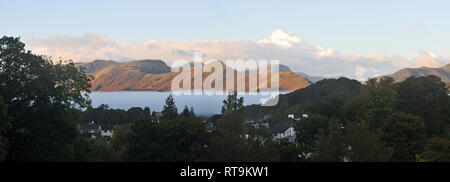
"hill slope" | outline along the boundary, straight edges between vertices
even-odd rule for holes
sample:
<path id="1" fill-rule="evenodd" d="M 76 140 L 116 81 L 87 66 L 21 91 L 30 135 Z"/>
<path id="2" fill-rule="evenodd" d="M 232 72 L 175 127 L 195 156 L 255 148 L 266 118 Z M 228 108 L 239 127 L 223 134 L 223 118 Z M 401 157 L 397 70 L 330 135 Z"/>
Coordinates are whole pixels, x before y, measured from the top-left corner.
<path id="1" fill-rule="evenodd" d="M 361 85 L 361 83 L 357 81 L 342 77 L 338 79 L 325 79 L 317 82 L 303 89 L 297 90 L 293 92 L 285 94 L 279 96 L 279 101 L 277 105 L 268 107 L 268 106 L 253 105 L 245 107 L 246 119 L 251 120 L 256 120 L 264 118 L 268 115 L 279 119 L 287 117 L 287 114 L 294 114 L 298 115 L 307 110 L 310 106 L 319 105 L 329 105 L 338 107 L 342 107 L 347 102 L 359 94 Z M 330 110 L 329 113 L 334 113 L 335 111 Z"/>
<path id="2" fill-rule="evenodd" d="M 85 68 L 85 72 L 88 74 L 93 74 L 108 66 L 120 64 L 120 63 L 115 61 L 109 60 L 95 60 L 91 62 L 75 63 L 75 66 L 79 68 L 80 67 L 81 67 Z"/>

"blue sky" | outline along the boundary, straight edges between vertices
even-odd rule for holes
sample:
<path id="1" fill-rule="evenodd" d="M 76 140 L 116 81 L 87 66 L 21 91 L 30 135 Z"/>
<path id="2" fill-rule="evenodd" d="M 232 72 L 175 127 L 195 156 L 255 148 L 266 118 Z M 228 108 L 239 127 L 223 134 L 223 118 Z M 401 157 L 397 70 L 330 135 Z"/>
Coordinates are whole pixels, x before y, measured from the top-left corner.
<path id="1" fill-rule="evenodd" d="M 180 1 L 169 0 L 163 1 L 144 1 L 130 0 L 126 1 L 74 0 L 65 1 L 55 0 L 0 0 L 0 15 L 2 19 L 0 26 L 0 35 L 21 36 L 23 40 L 50 39 L 56 36 L 82 37 L 87 34 L 95 34 L 103 37 L 107 37 L 110 41 L 142 43 L 151 40 L 162 40 L 175 42 L 204 40 L 208 39 L 229 40 L 236 38 L 243 40 L 258 41 L 269 37 L 274 30 L 280 29 L 284 31 L 293 33 L 309 44 L 331 48 L 342 55 L 353 55 L 364 56 L 373 53 L 389 56 L 399 55 L 407 59 L 413 59 L 420 56 L 419 52 L 424 51 L 445 57 L 450 57 L 450 1 L 424 0 L 420 1 L 410 0 L 382 0 L 372 1 L 368 0 L 290 1 L 258 1 L 254 0 L 242 1 L 233 0 L 223 1 L 202 0 L 196 1 Z M 134 55 L 122 55 L 130 58 Z"/>

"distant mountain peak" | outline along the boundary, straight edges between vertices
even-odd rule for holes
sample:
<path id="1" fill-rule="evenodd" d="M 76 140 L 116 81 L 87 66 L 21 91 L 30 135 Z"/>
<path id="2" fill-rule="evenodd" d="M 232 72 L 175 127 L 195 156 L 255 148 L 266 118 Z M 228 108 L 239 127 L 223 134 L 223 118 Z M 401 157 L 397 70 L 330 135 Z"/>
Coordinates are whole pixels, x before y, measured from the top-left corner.
<path id="1" fill-rule="evenodd" d="M 431 75 L 434 75 L 440 78 L 444 82 L 449 83 L 450 81 L 450 64 L 448 64 L 444 66 L 439 68 L 422 67 L 418 68 L 405 68 L 398 71 L 392 74 L 386 76 L 392 77 L 393 78 L 395 82 L 400 82 L 405 80 L 410 77 L 419 77 Z"/>

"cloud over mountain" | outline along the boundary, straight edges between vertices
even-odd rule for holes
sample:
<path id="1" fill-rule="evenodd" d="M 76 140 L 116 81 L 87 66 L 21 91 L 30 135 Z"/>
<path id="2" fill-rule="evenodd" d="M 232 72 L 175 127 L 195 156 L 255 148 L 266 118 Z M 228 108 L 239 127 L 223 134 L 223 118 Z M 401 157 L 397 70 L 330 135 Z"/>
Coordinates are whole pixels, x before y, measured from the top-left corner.
<path id="1" fill-rule="evenodd" d="M 210 59 L 231 60 L 241 59 L 246 60 L 250 59 L 257 60 L 280 60 L 281 64 L 288 65 L 292 70 L 315 75 L 331 76 L 340 75 L 363 80 L 376 75 L 388 74 L 405 67 L 438 67 L 450 62 L 450 58 L 445 58 L 426 51 L 419 51 L 419 57 L 411 59 L 396 55 L 390 56 L 379 54 L 370 54 L 365 56 L 353 55 L 342 55 L 333 49 L 319 45 L 313 45 L 307 42 L 303 41 L 301 37 L 293 33 L 277 29 L 269 37 L 258 41 L 237 39 L 221 40 L 212 39 L 191 41 L 181 41 L 151 40 L 143 42 L 131 42 L 117 41 L 95 34 L 86 34 L 82 36 L 59 36 L 43 39 L 33 39 L 24 41 L 34 53 L 49 55 L 55 58 L 71 59 L 77 62 L 99 59 L 126 61 L 138 59 L 161 59 L 170 64 L 173 61 L 181 59 L 189 61 L 193 60 L 193 51 L 202 51 L 204 62 Z"/>

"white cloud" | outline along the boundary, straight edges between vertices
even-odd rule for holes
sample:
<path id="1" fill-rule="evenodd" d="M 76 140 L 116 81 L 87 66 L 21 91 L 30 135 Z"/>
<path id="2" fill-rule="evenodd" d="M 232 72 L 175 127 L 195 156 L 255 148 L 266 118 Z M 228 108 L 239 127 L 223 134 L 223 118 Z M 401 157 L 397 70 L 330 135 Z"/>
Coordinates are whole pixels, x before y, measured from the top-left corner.
<path id="1" fill-rule="evenodd" d="M 335 56 L 336 53 L 335 52 L 333 49 L 329 48 L 326 49 L 320 46 L 318 46 L 316 47 L 317 51 L 316 54 L 319 58 L 328 57 Z"/>
<path id="2" fill-rule="evenodd" d="M 273 31 L 270 37 L 259 41 L 259 43 L 263 45 L 270 44 L 276 45 L 281 47 L 284 48 L 290 48 L 294 45 L 292 44 L 301 43 L 302 41 L 301 37 L 295 35 L 294 33 L 286 32 L 280 29 L 276 29 L 278 30 Z"/>
<path id="3" fill-rule="evenodd" d="M 389 56 L 381 54 L 370 54 L 366 56 L 350 55 L 342 55 L 330 48 L 325 48 L 320 45 L 312 45 L 303 41 L 300 37 L 288 32 L 278 29 L 273 32 L 269 38 L 258 41 L 234 39 L 228 40 L 215 40 L 177 41 L 177 42 L 161 40 L 151 40 L 143 42 L 127 42 L 110 40 L 109 38 L 94 34 L 87 34 L 83 36 L 60 36 L 44 39 L 36 39 L 24 41 L 31 50 L 36 53 L 53 56 L 55 58 L 71 59 L 75 61 L 91 61 L 97 59 L 109 59 L 121 61 L 127 61 L 137 59 L 160 59 L 169 63 L 176 60 L 181 59 L 192 61 L 193 59 L 192 52 L 197 51 L 203 52 L 203 61 L 211 59 L 229 60 L 230 59 L 235 60 L 239 59 L 246 60 L 250 59 L 257 60 L 279 60 L 281 64 L 288 65 L 292 70 L 307 73 L 313 75 L 344 75 L 348 77 L 363 80 L 372 76 L 382 74 L 389 74 L 405 67 L 418 67 L 422 66 L 437 67 L 449 63 L 450 59 L 441 57 L 431 52 L 421 51 L 417 59 L 408 59 L 399 55 Z"/>

